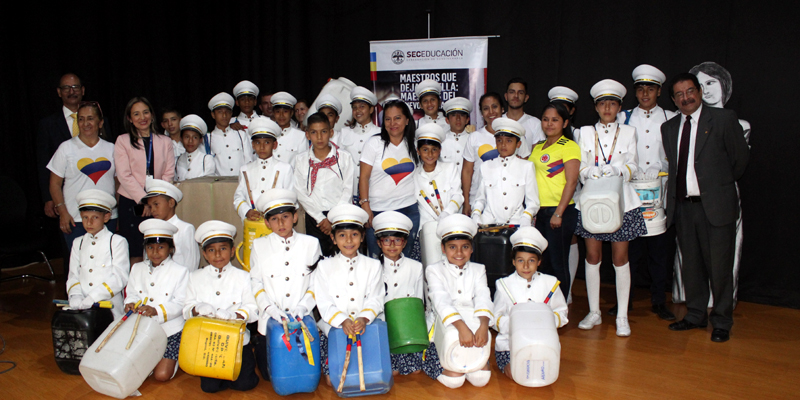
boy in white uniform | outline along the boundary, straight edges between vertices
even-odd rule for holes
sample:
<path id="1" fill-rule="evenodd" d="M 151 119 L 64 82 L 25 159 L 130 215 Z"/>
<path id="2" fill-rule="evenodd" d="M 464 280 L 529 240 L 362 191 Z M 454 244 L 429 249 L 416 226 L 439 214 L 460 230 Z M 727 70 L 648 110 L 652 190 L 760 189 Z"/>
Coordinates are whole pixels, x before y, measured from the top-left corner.
<path id="1" fill-rule="evenodd" d="M 252 207 L 257 204 L 259 197 L 272 188 L 293 189 L 292 167 L 288 164 L 277 159 L 273 154 L 278 145 L 277 139 L 281 130 L 274 121 L 264 118 L 259 118 L 252 121 L 249 130 L 252 146 L 256 151 L 257 159 L 241 167 L 239 171 L 239 183 L 234 195 L 233 204 L 242 221 L 246 218 L 255 221 L 261 219 L 262 215 Z M 245 182 L 245 173 L 248 177 Z"/>
<path id="2" fill-rule="evenodd" d="M 294 107 L 297 102 L 296 98 L 287 92 L 276 92 L 271 98 L 273 116 L 272 120 L 280 127 L 281 131 L 278 137 L 278 146 L 275 150 L 275 155 L 277 159 L 293 166 L 293 159 L 298 154 L 307 151 L 309 146 L 308 142 L 303 131 L 293 127 L 291 124 L 294 113 Z"/>
<path id="3" fill-rule="evenodd" d="M 351 155 L 356 165 L 354 177 L 353 196 L 353 203 L 358 205 L 359 199 L 359 189 L 358 185 L 360 176 L 360 168 L 358 167 L 364 145 L 369 138 L 381 132 L 381 128 L 372 123 L 377 103 L 377 97 L 370 91 L 364 87 L 358 86 L 352 90 L 350 95 L 353 120 L 342 128 L 341 135 L 341 143 L 336 142 Z"/>
<path id="4" fill-rule="evenodd" d="M 431 79 L 426 79 L 419 83 L 415 88 L 415 92 L 419 107 L 423 111 L 424 115 L 420 119 L 416 121 L 418 128 L 430 123 L 435 123 L 441 127 L 444 131 L 449 130 L 448 123 L 444 115 L 440 110 L 442 105 L 441 96 L 442 88 L 440 83 Z"/>
<path id="5" fill-rule="evenodd" d="M 175 209 L 183 198 L 183 192 L 172 184 L 158 179 L 147 178 L 144 189 L 147 193 L 142 201 L 150 205 L 150 211 L 154 218 L 166 221 L 175 226 L 178 230 L 172 238 L 175 245 L 175 252 L 172 256 L 172 260 L 185 267 L 191 272 L 196 270 L 200 265 L 200 252 L 194 239 L 194 225 L 183 221 L 175 213 Z"/>
<path id="6" fill-rule="evenodd" d="M 235 130 L 240 130 L 247 131 L 251 121 L 260 117 L 254 110 L 256 105 L 259 92 L 258 87 L 253 83 L 247 80 L 243 80 L 234 87 L 233 93 L 236 99 L 235 104 L 239 107 L 240 111 L 239 115 L 231 118 L 230 123 L 231 128 Z"/>
<path id="7" fill-rule="evenodd" d="M 105 225 L 111 216 L 111 210 L 117 205 L 114 197 L 102 190 L 92 189 L 80 192 L 76 199 L 84 228 L 88 232 L 72 243 L 69 272 L 66 287 L 71 309 L 87 309 L 92 307 L 94 303 L 108 299 L 113 303 L 112 313 L 116 319 L 122 316 L 123 304 L 122 291 L 127 284 L 130 267 L 127 242 L 125 238 L 109 231 Z"/>
<path id="8" fill-rule="evenodd" d="M 252 160 L 252 152 L 246 132 L 232 129 L 229 125 L 234 101 L 233 97 L 223 92 L 214 96 L 208 103 L 208 107 L 215 122 L 215 129 L 206 135 L 204 141 L 206 152 L 215 156 L 216 171 L 219 176 L 235 176 L 242 165 L 246 164 Z"/>
<path id="9" fill-rule="evenodd" d="M 460 178 L 467 139 L 470 133 L 467 129 L 470 121 L 470 115 L 472 111 L 472 104 L 468 99 L 461 97 L 456 97 L 444 103 L 444 110 L 449 129 L 445 131 L 445 138 L 442 145 L 441 157 L 443 161 L 450 162 L 456 164 Z"/>
<path id="10" fill-rule="evenodd" d="M 182 118 L 182 114 L 177 109 L 172 107 L 168 107 L 161 111 L 161 125 L 164 130 L 164 135 L 169 135 L 173 142 L 174 153 L 176 161 L 181 154 L 185 153 L 185 149 L 182 144 L 181 137 L 180 123 Z"/>
<path id="11" fill-rule="evenodd" d="M 314 291 L 312 285 L 312 273 L 322 255 L 317 239 L 294 231 L 293 226 L 297 221 L 297 199 L 294 191 L 283 189 L 271 189 L 258 199 L 257 208 L 264 216 L 266 225 L 273 231 L 270 235 L 253 240 L 250 261 L 250 282 L 259 310 L 258 333 L 256 356 L 258 366 L 264 379 L 268 381 L 267 356 L 268 340 L 265 336 L 267 332 L 267 322 L 271 318 L 276 320 L 302 318 L 310 314 L 315 305 Z"/>
<path id="12" fill-rule="evenodd" d="M 416 130 L 416 144 L 422 168 L 417 168 L 414 173 L 415 187 L 420 215 L 419 230 L 427 222 L 440 220 L 448 215 L 454 214 L 459 212 L 464 199 L 461 189 L 461 171 L 455 163 L 439 161 L 444 133 L 441 127 L 436 124 L 427 124 Z"/>
<path id="13" fill-rule="evenodd" d="M 528 161 L 516 157 L 515 152 L 525 134 L 525 129 L 516 121 L 506 118 L 498 118 L 493 121 L 492 126 L 495 131 L 496 144 L 499 156 L 491 161 L 481 164 L 480 171 L 482 179 L 472 211 L 472 217 L 479 224 L 494 224 L 517 225 L 524 227 L 532 225 L 533 217 L 537 214 L 539 207 L 538 188 L 532 164 Z"/>
<path id="14" fill-rule="evenodd" d="M 179 156 L 176 165 L 176 172 L 175 176 L 177 182 L 204 176 L 212 176 L 216 175 L 216 167 L 213 155 L 206 154 L 203 144 L 203 138 L 207 131 L 207 126 L 201 117 L 191 114 L 181 119 L 180 123 L 181 135 L 181 139 L 185 152 Z"/>
<path id="15" fill-rule="evenodd" d="M 335 125 L 339 121 L 339 117 L 342 111 L 342 103 L 334 96 L 326 93 L 319 96 L 315 102 L 315 109 L 319 112 L 328 117 L 331 133 L 330 141 L 340 147 L 340 151 L 346 151 L 343 147 L 341 141 L 341 132 L 335 129 Z"/>

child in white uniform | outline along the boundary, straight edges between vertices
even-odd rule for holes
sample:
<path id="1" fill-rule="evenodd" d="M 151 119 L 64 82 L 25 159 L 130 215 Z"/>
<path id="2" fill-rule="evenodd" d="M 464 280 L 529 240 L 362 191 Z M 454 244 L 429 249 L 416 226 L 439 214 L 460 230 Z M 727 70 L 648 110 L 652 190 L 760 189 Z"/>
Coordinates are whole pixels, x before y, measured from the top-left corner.
<path id="1" fill-rule="evenodd" d="M 422 165 L 414 171 L 415 188 L 420 216 L 419 229 L 421 230 L 425 223 L 440 220 L 448 215 L 454 214 L 459 212 L 464 199 L 461 190 L 460 168 L 454 163 L 450 162 L 439 161 L 444 135 L 443 129 L 436 124 L 427 124 L 416 130 L 416 137 L 417 151 Z"/>
<path id="2" fill-rule="evenodd" d="M 158 321 L 168 338 L 166 351 L 162 360 L 158 363 L 153 372 L 154 378 L 158 381 L 167 381 L 174 377 L 178 367 L 178 357 L 182 330 L 185 323 L 182 311 L 184 306 L 188 281 L 188 270 L 172 260 L 171 255 L 174 250 L 173 235 L 177 232 L 177 228 L 168 222 L 153 218 L 141 223 L 139 227 L 144 236 L 144 244 L 148 259 L 133 265 L 126 290 L 125 311 L 133 310 L 141 313 L 143 317 L 152 317 Z M 136 305 L 146 299 L 146 304 Z"/>
<path id="3" fill-rule="evenodd" d="M 359 86 L 351 90 L 350 96 L 353 119 L 346 124 L 342 129 L 340 142 L 336 143 L 345 149 L 351 156 L 357 165 L 360 161 L 363 147 L 367 140 L 371 137 L 381 132 L 381 128 L 373 123 L 377 98 L 373 93 L 364 87 Z M 353 203 L 357 205 L 360 199 L 358 186 L 360 174 L 360 168 L 355 168 L 353 192 Z"/>
<path id="4" fill-rule="evenodd" d="M 308 141 L 305 136 L 305 132 L 292 126 L 294 111 L 294 107 L 297 102 L 296 98 L 287 92 L 276 92 L 271 98 L 273 116 L 272 120 L 280 127 L 281 131 L 278 136 L 278 146 L 275 150 L 275 155 L 277 159 L 293 166 L 294 157 L 298 154 L 307 151 L 309 147 Z"/>
<path id="5" fill-rule="evenodd" d="M 213 155 L 206 154 L 203 144 L 203 138 L 207 131 L 207 126 L 201 117 L 191 114 L 181 119 L 180 123 L 181 135 L 181 139 L 185 152 L 178 157 L 176 164 L 176 172 L 175 176 L 177 182 L 204 176 L 212 176 L 216 175 L 216 167 Z"/>
<path id="6" fill-rule="evenodd" d="M 172 258 L 176 263 L 185 267 L 191 272 L 198 269 L 200 261 L 200 251 L 194 239 L 195 229 L 193 225 L 179 219 L 176 214 L 176 207 L 183 197 L 182 192 L 175 186 L 162 180 L 147 178 L 145 189 L 147 193 L 143 201 L 150 205 L 152 217 L 166 221 L 175 226 L 178 230 L 174 235 L 173 240 L 175 251 Z"/>
<path id="7" fill-rule="evenodd" d="M 559 281 L 553 276 L 536 271 L 541 264 L 542 253 L 546 250 L 548 243 L 539 231 L 533 227 L 519 228 L 511 237 L 512 247 L 512 257 L 516 272 L 506 277 L 497 280 L 494 304 L 494 311 L 496 318 L 494 327 L 498 334 L 495 341 L 495 353 L 496 363 L 501 371 L 512 380 L 511 369 L 504 368 L 510 363 L 509 331 L 510 327 L 510 313 L 513 306 L 519 303 L 530 302 L 547 303 L 553 311 L 555 324 L 558 329 L 569 323 L 567 317 L 568 311 L 565 298 L 559 287 Z"/>
<path id="8" fill-rule="evenodd" d="M 364 240 L 364 226 L 368 220 L 367 212 L 359 207 L 349 204 L 335 206 L 327 215 L 331 222 L 333 240 L 340 252 L 335 256 L 320 261 L 319 266 L 314 275 L 314 285 L 317 303 L 321 318 L 317 325 L 322 332 L 320 346 L 320 353 L 323 372 L 330 386 L 330 381 L 328 365 L 328 337 L 330 329 L 342 329 L 347 336 L 363 332 L 367 325 L 383 312 L 384 297 L 385 292 L 380 261 L 359 254 L 359 248 Z"/>
<path id="9" fill-rule="evenodd" d="M 87 309 L 92 307 L 94 303 L 109 299 L 113 305 L 112 313 L 116 319 L 123 315 L 122 289 L 126 286 L 130 270 L 128 251 L 128 244 L 125 238 L 109 231 L 105 225 L 111 217 L 111 211 L 117 205 L 114 197 L 102 190 L 90 189 L 79 193 L 76 198 L 83 228 L 88 232 L 72 243 L 68 278 L 66 284 L 71 309 Z"/>
<path id="10" fill-rule="evenodd" d="M 292 166 L 273 157 L 275 150 L 278 146 L 277 138 L 281 131 L 279 127 L 274 121 L 264 118 L 260 118 L 252 121 L 248 129 L 251 139 L 252 146 L 256 151 L 257 159 L 241 167 L 239 171 L 239 183 L 234 195 L 233 204 L 238 214 L 242 220 L 247 219 L 256 221 L 262 218 L 262 214 L 253 208 L 261 196 L 270 189 L 276 188 L 292 190 L 293 186 Z M 247 174 L 247 181 L 244 179 Z"/>
<path id="11" fill-rule="evenodd" d="M 302 318 L 310 314 L 315 305 L 314 292 L 312 288 L 312 274 L 321 256 L 319 242 L 313 237 L 294 231 L 293 227 L 298 218 L 296 194 L 292 191 L 284 189 L 271 189 L 258 199 L 257 208 L 263 215 L 267 226 L 273 231 L 269 235 L 253 241 L 250 259 L 250 277 L 251 285 L 259 310 L 258 333 L 256 356 L 259 369 L 265 380 L 269 380 L 267 375 L 268 355 L 267 323 L 270 318 L 280 321 L 283 319 L 294 320 L 298 317 Z"/>
<path id="12" fill-rule="evenodd" d="M 423 117 L 416 121 L 418 128 L 431 123 L 435 123 L 445 131 L 449 130 L 448 123 L 443 113 L 440 111 L 442 104 L 441 96 L 442 88 L 440 83 L 431 79 L 426 79 L 419 83 L 415 88 L 415 92 L 419 107 L 424 113 Z"/>
<path id="13" fill-rule="evenodd" d="M 474 126 L 469 125 L 472 108 L 472 104 L 468 99 L 461 97 L 456 97 L 444 103 L 444 110 L 449 130 L 445 130 L 445 138 L 442 145 L 441 157 L 443 161 L 450 162 L 456 164 L 460 178 L 468 135 L 474 130 Z"/>
<path id="14" fill-rule="evenodd" d="M 234 130 L 229 126 L 234 102 L 233 97 L 223 92 L 214 96 L 208 103 L 208 107 L 215 122 L 215 129 L 206 135 L 204 140 L 207 153 L 212 154 L 214 157 L 217 174 L 221 176 L 235 176 L 241 167 L 253 160 L 253 152 L 246 132 L 241 130 Z"/>
<path id="15" fill-rule="evenodd" d="M 467 139 L 464 154 L 464 160 L 462 168 L 462 191 L 465 197 L 464 210 L 464 215 L 471 215 L 472 204 L 476 199 L 478 190 L 481 185 L 480 167 L 482 163 L 492 160 L 498 156 L 492 123 L 496 118 L 500 118 L 504 111 L 504 107 L 502 97 L 493 91 L 481 96 L 479 102 L 480 110 L 485 126 L 470 134 Z"/>
<path id="16" fill-rule="evenodd" d="M 402 251 L 408 243 L 409 233 L 413 226 L 412 221 L 406 216 L 395 211 L 387 211 L 373 218 L 373 224 L 378 244 L 381 250 L 379 258 L 383 266 L 383 281 L 386 288 L 384 303 L 399 298 L 414 297 L 424 300 L 423 284 L 424 278 L 422 263 L 403 256 Z M 400 374 L 406 375 L 419 372 L 422 367 L 422 352 L 403 354 L 391 354 L 392 371 L 394 375 Z M 379 318 L 384 319 L 384 314 L 380 314 Z"/>
<path id="17" fill-rule="evenodd" d="M 494 316 L 492 312 L 493 307 L 486 278 L 486 273 L 484 265 L 468 261 L 473 251 L 472 240 L 477 231 L 477 224 L 470 218 L 461 214 L 454 214 L 440 221 L 436 232 L 442 239 L 442 246 L 446 259 L 427 267 L 425 275 L 428 287 L 428 320 L 429 330 L 435 323 L 434 318 L 441 319 L 442 326 L 452 325 L 458 329 L 461 347 L 484 347 L 491 338 L 487 328 L 493 324 Z M 484 369 L 466 374 L 462 374 L 446 370 L 441 366 L 435 344 L 432 342 L 426 353 L 423 369 L 428 376 L 451 388 L 461 387 L 466 379 L 476 387 L 486 386 L 491 375 L 488 362 Z M 465 323 L 465 318 L 479 320 L 479 326 L 474 331 Z"/>
<path id="18" fill-rule="evenodd" d="M 243 80 L 236 85 L 233 89 L 233 94 L 236 99 L 235 104 L 239 107 L 240 113 L 236 116 L 232 117 L 230 121 L 231 128 L 237 130 L 247 131 L 250 125 L 251 121 L 256 119 L 261 118 L 254 110 L 256 105 L 259 92 L 258 87 L 253 83 L 247 80 Z"/>
<path id="19" fill-rule="evenodd" d="M 195 235 L 196 242 L 202 246 L 203 256 L 210 265 L 189 274 L 187 294 L 183 314 L 185 319 L 201 316 L 226 320 L 243 320 L 249 323 L 258 321 L 258 309 L 251 289 L 249 273 L 233 266 L 230 262 L 233 256 L 234 238 L 236 234 L 236 228 L 228 223 L 212 220 L 204 223 L 199 226 Z M 214 393 L 229 388 L 240 391 L 250 390 L 256 386 L 259 380 L 255 372 L 255 358 L 250 340 L 250 332 L 246 329 L 244 334 L 240 373 L 237 379 L 233 381 L 204 377 L 200 377 L 201 389 L 207 393 Z"/>
<path id="20" fill-rule="evenodd" d="M 339 119 L 339 117 L 342 111 L 342 104 L 335 96 L 328 94 L 322 94 L 315 100 L 315 107 L 317 111 L 323 114 L 328 118 L 331 131 L 330 141 L 339 147 L 339 151 L 346 152 L 341 142 L 341 131 L 336 130 L 335 127 Z"/>

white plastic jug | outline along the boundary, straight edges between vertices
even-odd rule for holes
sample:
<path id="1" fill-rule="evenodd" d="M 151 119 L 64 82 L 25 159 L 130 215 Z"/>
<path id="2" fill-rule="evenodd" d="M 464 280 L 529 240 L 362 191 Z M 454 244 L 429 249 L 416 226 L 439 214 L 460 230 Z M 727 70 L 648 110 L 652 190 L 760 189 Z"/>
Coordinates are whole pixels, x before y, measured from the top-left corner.
<path id="1" fill-rule="evenodd" d="M 136 336 L 130 348 L 125 350 L 135 324 L 136 314 L 132 314 L 116 331 L 99 353 L 95 351 L 99 345 L 116 325 L 119 319 L 110 325 L 86 352 L 79 366 L 80 373 L 92 389 L 102 394 L 120 399 L 124 399 L 137 390 L 163 357 L 167 346 L 167 338 L 156 317 L 141 317 Z"/>
<path id="2" fill-rule="evenodd" d="M 587 179 L 582 189 L 579 200 L 582 226 L 587 231 L 594 234 L 603 234 L 616 232 L 622 225 L 624 214 L 624 201 L 622 176 L 606 176 L 598 179 Z"/>
<path id="3" fill-rule="evenodd" d="M 663 207 L 663 191 L 662 178 L 661 177 L 651 180 L 633 180 L 631 183 L 642 203 L 640 210 L 645 221 L 647 230 L 647 234 L 642 236 L 652 236 L 660 234 L 666 231 L 666 214 Z"/>
<path id="4" fill-rule="evenodd" d="M 342 111 L 334 128 L 335 130 L 340 131 L 344 126 L 352 117 L 352 109 L 350 106 L 350 96 L 351 90 L 357 86 L 353 81 L 343 77 L 336 79 L 332 78 L 326 83 L 313 103 L 308 105 L 309 109 L 306 115 L 306 119 L 318 111 L 316 108 L 316 102 L 319 97 L 324 94 L 330 94 L 337 98 L 342 103 Z M 304 120 L 302 124 L 307 125 L 307 121 Z"/>
<path id="5" fill-rule="evenodd" d="M 429 221 L 423 225 L 419 234 L 421 250 L 421 260 L 423 267 L 434 264 L 442 260 L 442 251 L 441 240 L 436 233 L 436 230 L 438 226 L 438 221 Z"/>
<path id="6" fill-rule="evenodd" d="M 513 306 L 510 313 L 510 332 L 509 336 L 511 373 L 515 381 L 522 386 L 533 387 L 540 387 L 549 385 L 555 382 L 559 375 L 561 347 L 554 319 L 553 312 L 547 304 L 541 303 L 525 302 Z"/>
<path id="7" fill-rule="evenodd" d="M 441 320 L 441 316 L 435 316 L 434 337 L 434 341 L 441 365 L 444 369 L 459 373 L 467 373 L 476 371 L 482 369 L 486 364 L 491 352 L 491 338 L 488 340 L 486 345 L 480 348 L 473 347 L 467 348 L 460 346 L 458 331 L 452 324 L 444 326 Z M 479 319 L 474 316 L 474 309 L 470 308 L 457 308 L 463 320 L 474 333 L 480 325 Z"/>

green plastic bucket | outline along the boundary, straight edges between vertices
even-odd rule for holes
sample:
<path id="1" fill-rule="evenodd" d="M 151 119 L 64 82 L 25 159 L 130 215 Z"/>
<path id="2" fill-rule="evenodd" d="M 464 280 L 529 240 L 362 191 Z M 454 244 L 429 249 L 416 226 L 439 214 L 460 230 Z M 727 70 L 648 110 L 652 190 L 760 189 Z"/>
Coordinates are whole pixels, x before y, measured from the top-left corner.
<path id="1" fill-rule="evenodd" d="M 385 303 L 384 309 L 388 329 L 389 345 L 391 354 L 403 354 L 420 352 L 426 349 L 429 345 L 424 307 L 422 299 L 413 297 L 395 299 Z"/>

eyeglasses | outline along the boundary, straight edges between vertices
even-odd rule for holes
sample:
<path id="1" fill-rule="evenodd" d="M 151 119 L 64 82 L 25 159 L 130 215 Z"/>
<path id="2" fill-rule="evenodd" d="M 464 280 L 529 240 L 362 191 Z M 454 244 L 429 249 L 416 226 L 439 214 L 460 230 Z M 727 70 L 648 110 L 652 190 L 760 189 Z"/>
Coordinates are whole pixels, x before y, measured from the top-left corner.
<path id="1" fill-rule="evenodd" d="M 683 92 L 678 92 L 673 95 L 676 99 L 681 99 L 685 97 L 686 96 L 692 96 L 696 91 L 696 89 L 694 88 L 690 88 Z"/>
<path id="2" fill-rule="evenodd" d="M 83 86 L 80 84 L 76 84 L 78 85 L 66 85 L 60 86 L 60 89 L 63 91 L 70 91 L 68 90 L 78 91 Z"/>
<path id="3" fill-rule="evenodd" d="M 386 246 L 395 245 L 402 245 L 405 240 L 405 239 L 394 237 L 385 237 L 380 239 L 382 244 Z"/>

